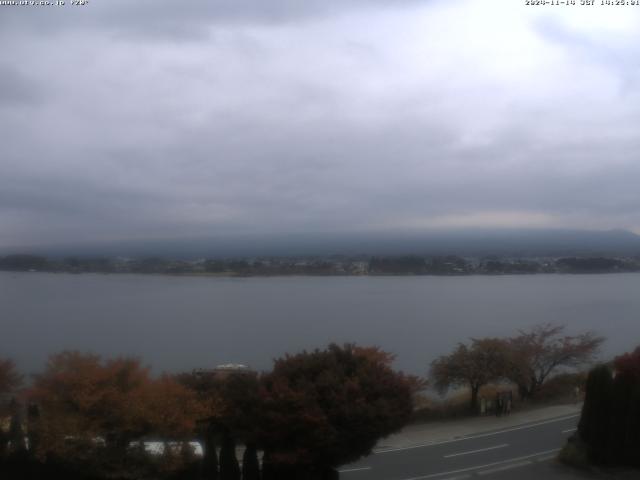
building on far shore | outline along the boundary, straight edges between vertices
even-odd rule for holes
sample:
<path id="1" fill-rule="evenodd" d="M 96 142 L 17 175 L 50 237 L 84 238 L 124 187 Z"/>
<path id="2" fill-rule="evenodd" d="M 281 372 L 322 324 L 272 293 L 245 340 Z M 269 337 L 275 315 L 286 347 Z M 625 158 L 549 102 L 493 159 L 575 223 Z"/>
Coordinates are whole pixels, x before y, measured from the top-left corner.
<path id="1" fill-rule="evenodd" d="M 248 366 L 243 364 L 231 363 L 219 365 L 212 369 L 193 369 L 193 375 L 197 377 L 215 377 L 221 379 L 223 379 L 231 375 L 238 374 L 252 374 L 256 372 Z"/>

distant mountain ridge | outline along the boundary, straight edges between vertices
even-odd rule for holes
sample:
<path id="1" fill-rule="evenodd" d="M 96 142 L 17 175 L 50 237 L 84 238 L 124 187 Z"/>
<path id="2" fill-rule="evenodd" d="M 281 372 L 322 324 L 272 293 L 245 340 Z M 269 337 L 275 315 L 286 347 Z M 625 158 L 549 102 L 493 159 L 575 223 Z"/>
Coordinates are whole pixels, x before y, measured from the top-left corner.
<path id="1" fill-rule="evenodd" d="M 258 235 L 245 235 L 173 239 L 134 240 L 98 243 L 86 243 L 62 246 L 18 247 L 0 249 L 0 255 L 15 253 L 33 253 L 52 257 L 75 256 L 139 257 L 153 256 L 189 259 L 208 257 L 213 258 L 276 256 L 387 255 L 424 255 L 501 256 L 522 257 L 599 256 L 640 255 L 640 236 L 626 230 L 595 231 L 591 230 L 513 229 L 491 230 L 469 229 L 463 230 L 416 232 L 378 232 L 341 234 L 337 233 Z"/>

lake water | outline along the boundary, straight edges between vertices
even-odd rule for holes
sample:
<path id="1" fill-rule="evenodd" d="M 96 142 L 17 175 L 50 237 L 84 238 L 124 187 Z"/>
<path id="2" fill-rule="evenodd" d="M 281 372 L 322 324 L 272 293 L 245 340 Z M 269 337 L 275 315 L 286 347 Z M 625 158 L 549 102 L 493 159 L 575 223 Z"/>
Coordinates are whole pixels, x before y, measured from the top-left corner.
<path id="1" fill-rule="evenodd" d="M 109 355 L 120 354 L 140 356 L 156 370 L 179 371 L 231 362 L 248 364 L 257 369 L 268 369 L 273 358 L 288 352 L 321 347 L 330 342 L 356 342 L 362 345 L 377 345 L 397 354 L 396 366 L 411 373 L 424 374 L 431 359 L 452 349 L 456 343 L 474 336 L 506 336 L 539 322 L 564 323 L 571 333 L 594 330 L 608 338 L 601 353 L 605 358 L 640 345 L 640 274 L 429 277 L 328 277 L 218 278 L 88 274 L 84 275 L 0 272 L 0 356 L 10 356 L 27 372 L 39 371 L 49 353 L 69 348 Z"/>

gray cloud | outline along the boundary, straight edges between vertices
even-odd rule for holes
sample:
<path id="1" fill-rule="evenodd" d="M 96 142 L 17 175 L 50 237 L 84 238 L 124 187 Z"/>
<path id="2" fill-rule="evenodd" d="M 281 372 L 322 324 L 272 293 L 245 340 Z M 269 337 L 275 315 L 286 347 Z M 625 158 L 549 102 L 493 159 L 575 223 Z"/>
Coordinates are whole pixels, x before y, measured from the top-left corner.
<path id="1" fill-rule="evenodd" d="M 0 73 L 0 133 L 3 149 L 0 161 L 0 245 L 244 233 L 417 229 L 468 226 L 517 226 L 640 229 L 637 150 L 640 97 L 628 83 L 639 71 L 625 52 L 640 36 L 639 24 L 604 15 L 586 16 L 527 10 L 503 0 L 490 8 L 478 2 L 403 2 L 402 7 L 382 1 L 338 2 L 292 2 L 210 2 L 179 7 L 169 2 L 102 2 L 79 10 L 59 9 L 45 18 L 43 12 L 4 6 L 0 40 L 14 47 L 7 50 Z"/>
<path id="2" fill-rule="evenodd" d="M 27 105 L 39 103 L 43 98 L 38 86 L 37 82 L 35 82 L 15 68 L 0 64 L 0 107 L 5 106 Z"/>
<path id="3" fill-rule="evenodd" d="M 66 31 L 70 29 L 104 29 L 117 33 L 137 36 L 198 38 L 205 35 L 209 27 L 227 24 L 267 24 L 274 25 L 296 21 L 306 21 L 342 13 L 377 7 L 394 8 L 405 8 L 410 4 L 428 2 L 433 0 L 277 0 L 270 1 L 256 0 L 194 0 L 187 2 L 176 0 L 141 0 L 134 2 L 124 0 L 92 1 L 89 7 L 39 8 L 4 8 L 0 23 L 4 27 L 16 29 L 29 29 L 35 33 Z"/>

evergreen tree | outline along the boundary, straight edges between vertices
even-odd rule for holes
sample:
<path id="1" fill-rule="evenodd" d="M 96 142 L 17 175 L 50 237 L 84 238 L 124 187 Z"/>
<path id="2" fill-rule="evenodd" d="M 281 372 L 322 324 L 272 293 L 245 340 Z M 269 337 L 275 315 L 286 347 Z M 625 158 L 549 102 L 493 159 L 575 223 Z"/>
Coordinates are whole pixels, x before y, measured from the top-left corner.
<path id="1" fill-rule="evenodd" d="M 617 445 L 615 461 L 621 464 L 635 466 L 640 466 L 640 347 L 634 351 L 616 358 L 614 364 L 616 372 L 616 377 L 614 381 L 614 387 L 616 391 L 614 402 L 615 418 L 614 431 L 615 441 Z"/>
<path id="2" fill-rule="evenodd" d="M 619 374 L 613 381 L 611 389 L 611 404 L 609 424 L 608 439 L 606 445 L 606 463 L 615 465 L 616 464 L 625 463 L 626 449 L 625 445 L 627 440 L 628 434 L 632 394 L 634 385 L 628 379 Z"/>
<path id="3" fill-rule="evenodd" d="M 202 474 L 202 480 L 218 480 L 219 476 L 218 471 L 218 458 L 216 448 L 215 434 L 209 431 L 204 434 L 203 445 Z"/>
<path id="4" fill-rule="evenodd" d="M 630 397 L 630 405 L 628 421 L 627 435 L 625 443 L 625 455 L 630 466 L 640 467 L 640 382 L 636 382 L 632 393 Z"/>
<path id="5" fill-rule="evenodd" d="M 220 480 L 241 480 L 240 469 L 236 455 L 236 444 L 234 439 L 228 432 L 223 437 L 220 454 Z"/>
<path id="6" fill-rule="evenodd" d="M 14 398 L 11 403 L 11 408 L 12 414 L 10 422 L 9 431 L 10 451 L 12 455 L 19 455 L 24 454 L 27 450 L 25 439 L 25 433 L 23 427 L 23 418 L 21 406 Z"/>
<path id="7" fill-rule="evenodd" d="M 607 442 L 609 438 L 611 411 L 612 406 L 611 402 L 613 382 L 612 373 L 608 366 L 602 365 L 591 370 L 587 379 L 584 405 L 578 429 L 580 435 L 587 445 L 589 458 L 595 463 L 606 463 L 607 457 Z"/>
<path id="8" fill-rule="evenodd" d="M 277 480 L 276 474 L 270 452 L 266 450 L 263 455 L 262 468 L 262 480 Z"/>
<path id="9" fill-rule="evenodd" d="M 255 444 L 248 444 L 243 455 L 242 480 L 260 480 L 260 468 L 257 453 L 257 449 Z"/>

